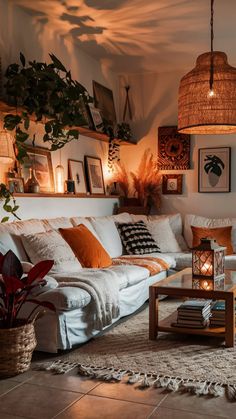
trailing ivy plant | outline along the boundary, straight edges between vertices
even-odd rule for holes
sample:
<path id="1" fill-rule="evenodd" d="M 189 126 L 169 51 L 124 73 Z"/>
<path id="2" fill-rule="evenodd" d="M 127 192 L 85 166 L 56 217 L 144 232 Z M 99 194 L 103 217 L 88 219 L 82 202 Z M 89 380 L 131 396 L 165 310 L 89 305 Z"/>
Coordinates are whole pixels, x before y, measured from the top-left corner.
<path id="1" fill-rule="evenodd" d="M 30 139 L 29 129 L 32 121 L 41 123 L 44 127 L 43 141 L 50 146 L 50 150 L 54 151 L 63 147 L 69 142 L 79 138 L 79 131 L 77 128 L 85 122 L 80 108 L 82 99 L 85 104 L 91 102 L 92 100 L 87 91 L 78 81 L 72 79 L 71 74 L 54 54 L 49 54 L 51 61 L 49 64 L 43 62 L 29 61 L 27 65 L 24 54 L 20 53 L 20 64 L 15 63 L 8 66 L 5 76 L 6 78 L 5 90 L 8 103 L 16 107 L 16 114 L 7 114 L 4 118 L 4 128 L 11 131 L 15 131 L 15 141 L 16 157 L 18 161 L 22 162 L 27 155 L 27 151 L 23 144 Z M 0 200 L 5 200 L 3 207 L 7 212 L 11 212 L 16 217 L 17 206 L 15 204 L 13 196 L 4 184 L 1 184 L 0 191 Z M 12 210 L 11 211 L 9 201 L 13 198 Z M 35 134 L 33 134 L 31 139 L 34 144 Z M 2 221 L 7 221 L 8 217 L 4 217 Z"/>
<path id="2" fill-rule="evenodd" d="M 19 207 L 20 206 L 16 205 L 16 201 L 13 195 L 6 186 L 5 184 L 1 183 L 0 186 L 0 200 L 3 201 L 4 201 L 3 208 L 7 213 L 11 214 L 16 218 L 19 220 L 21 220 L 20 219 L 16 213 Z M 6 216 L 1 219 L 1 223 L 7 222 L 10 219 L 8 218 L 10 217 Z"/>

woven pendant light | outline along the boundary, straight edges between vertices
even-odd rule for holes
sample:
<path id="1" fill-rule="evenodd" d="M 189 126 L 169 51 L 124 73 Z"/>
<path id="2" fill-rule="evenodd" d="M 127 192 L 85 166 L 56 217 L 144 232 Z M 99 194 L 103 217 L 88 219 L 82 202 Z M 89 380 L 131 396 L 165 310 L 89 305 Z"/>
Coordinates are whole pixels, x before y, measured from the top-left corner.
<path id="1" fill-rule="evenodd" d="M 211 0 L 211 51 L 203 54 L 198 57 L 196 63 L 196 67 L 182 78 L 179 87 L 178 110 L 178 129 L 180 133 L 197 134 L 228 134 L 236 132 L 236 69 L 228 64 L 225 52 L 213 51 L 213 10 L 214 0 Z"/>

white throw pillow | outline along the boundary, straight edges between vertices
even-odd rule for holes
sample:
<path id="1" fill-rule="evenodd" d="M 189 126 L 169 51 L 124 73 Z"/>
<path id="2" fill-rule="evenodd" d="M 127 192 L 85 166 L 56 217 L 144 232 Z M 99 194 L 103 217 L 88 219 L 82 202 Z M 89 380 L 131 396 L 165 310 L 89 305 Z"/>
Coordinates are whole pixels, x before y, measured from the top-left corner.
<path id="1" fill-rule="evenodd" d="M 45 229 L 48 231 L 53 230 L 57 230 L 60 228 L 69 228 L 73 227 L 73 225 L 70 219 L 71 218 L 63 217 L 56 217 L 58 218 L 48 219 L 44 219 Z"/>
<path id="2" fill-rule="evenodd" d="M 101 243 L 107 252 L 110 256 L 112 258 L 118 257 L 122 255 L 122 248 L 123 250 L 121 239 L 114 221 L 111 217 L 98 217 L 96 218 L 90 218 L 90 221 L 98 236 Z"/>
<path id="3" fill-rule="evenodd" d="M 96 232 L 88 218 L 84 217 L 73 217 L 69 220 L 71 220 L 73 226 L 76 227 L 81 224 L 82 224 L 87 227 L 94 236 L 100 241 L 98 236 Z"/>
<path id="4" fill-rule="evenodd" d="M 50 259 L 54 260 L 54 264 L 50 272 L 51 274 L 54 273 L 68 272 L 69 273 L 78 271 L 82 269 L 81 265 L 68 244 L 57 231 L 51 231 L 46 232 L 26 235 L 22 235 L 22 242 L 31 262 L 35 264 L 41 261 Z"/>
<path id="5" fill-rule="evenodd" d="M 216 228 L 218 227 L 233 226 L 232 231 L 232 244 L 235 252 L 236 246 L 236 225 L 232 223 L 232 219 L 228 218 L 220 219 L 212 218 L 208 218 L 196 215 L 189 214 L 185 216 L 184 227 L 184 236 L 187 243 L 189 247 L 192 247 L 193 236 L 191 228 L 191 226 L 199 227 Z"/>
<path id="6" fill-rule="evenodd" d="M 167 219 L 169 220 L 170 226 L 180 247 L 182 251 L 187 251 L 188 247 L 183 236 L 183 229 L 182 218 L 180 212 L 175 214 L 174 214 L 152 215 L 148 216 L 148 221 Z"/>
<path id="7" fill-rule="evenodd" d="M 19 235 L 10 234 L 8 233 L 4 233 L 0 232 L 0 251 L 2 254 L 6 254 L 9 250 L 12 250 L 19 259 L 21 261 L 27 261 L 28 259 L 27 255 L 24 249 L 21 238 Z"/>
<path id="8" fill-rule="evenodd" d="M 156 242 L 162 253 L 172 253 L 181 252 L 181 249 L 179 245 L 171 228 L 168 218 L 165 218 L 161 219 L 152 221 L 148 221 L 147 224 L 148 229 Z"/>
<path id="9" fill-rule="evenodd" d="M 132 222 L 144 221 L 142 222 L 147 223 L 148 220 L 148 216 L 147 215 L 143 215 L 133 214 L 131 215 L 132 217 Z"/>

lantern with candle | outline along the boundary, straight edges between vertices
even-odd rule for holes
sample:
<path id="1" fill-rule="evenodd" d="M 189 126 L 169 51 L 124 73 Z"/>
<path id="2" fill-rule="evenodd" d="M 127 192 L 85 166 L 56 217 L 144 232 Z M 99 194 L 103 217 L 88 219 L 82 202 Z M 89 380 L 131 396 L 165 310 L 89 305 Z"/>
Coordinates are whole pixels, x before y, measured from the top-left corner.
<path id="1" fill-rule="evenodd" d="M 200 288 L 208 290 L 215 289 L 222 289 L 222 286 L 224 286 L 224 261 L 225 247 L 219 246 L 217 242 L 213 239 L 209 238 L 202 238 L 200 244 L 192 250 L 192 266 L 193 288 Z"/>

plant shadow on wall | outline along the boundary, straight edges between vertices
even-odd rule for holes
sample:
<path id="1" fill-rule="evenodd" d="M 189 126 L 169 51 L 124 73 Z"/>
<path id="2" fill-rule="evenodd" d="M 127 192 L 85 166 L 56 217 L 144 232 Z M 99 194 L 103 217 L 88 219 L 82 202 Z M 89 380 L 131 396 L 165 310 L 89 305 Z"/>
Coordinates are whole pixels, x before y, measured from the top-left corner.
<path id="1" fill-rule="evenodd" d="M 68 142 L 79 138 L 79 130 L 74 127 L 78 127 L 84 123 L 84 117 L 81 111 L 81 99 L 83 99 L 83 103 L 88 104 L 92 99 L 85 88 L 77 81 L 72 79 L 71 72 L 67 70 L 58 58 L 54 55 L 49 53 L 51 60 L 49 64 L 41 62 L 31 61 L 27 64 L 24 56 L 21 52 L 20 57 L 20 64 L 15 63 L 8 66 L 6 73 L 6 82 L 5 86 L 7 102 L 16 107 L 16 112 L 13 114 L 7 114 L 4 118 L 4 128 L 15 133 L 15 149 L 16 159 L 22 163 L 27 156 L 27 151 L 25 146 L 25 142 L 31 140 L 33 145 L 35 145 L 35 132 L 30 139 L 29 130 L 32 126 L 31 122 L 40 122 L 44 127 L 44 132 L 43 141 L 50 146 L 50 150 L 53 151 L 63 148 Z M 17 208 L 13 200 L 13 205 L 9 205 L 12 195 L 3 183 L 1 184 L 0 195 L 0 199 L 5 201 L 3 208 L 8 212 L 15 216 Z M 1 221 L 8 221 L 6 217 Z"/>
<path id="2" fill-rule="evenodd" d="M 143 207 L 147 208 L 149 213 L 151 209 L 155 209 L 159 210 L 161 206 L 161 196 L 162 176 L 158 167 L 157 162 L 149 148 L 144 153 L 136 172 L 130 172 L 131 180 L 131 186 L 129 182 L 129 177 L 124 165 L 120 162 L 115 165 L 115 170 L 113 178 L 113 181 L 118 184 L 120 190 L 123 196 L 126 198 L 131 194 L 138 199 L 139 204 Z"/>

